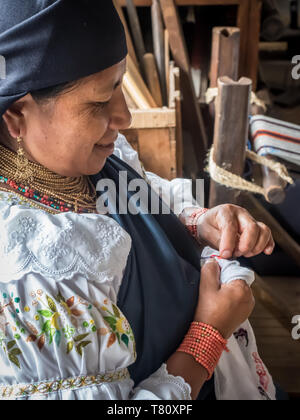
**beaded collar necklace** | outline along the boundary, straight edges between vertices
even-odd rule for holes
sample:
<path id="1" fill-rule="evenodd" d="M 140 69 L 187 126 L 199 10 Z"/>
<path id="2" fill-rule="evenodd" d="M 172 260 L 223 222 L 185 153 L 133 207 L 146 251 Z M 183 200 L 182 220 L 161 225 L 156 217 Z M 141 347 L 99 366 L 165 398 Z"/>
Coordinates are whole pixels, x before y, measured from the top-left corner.
<path id="1" fill-rule="evenodd" d="M 83 176 L 78 178 L 62 176 L 54 173 L 38 164 L 28 161 L 28 168 L 32 174 L 31 186 L 24 183 L 18 182 L 13 178 L 16 173 L 18 155 L 0 144 L 0 183 L 9 187 L 9 189 L 3 188 L 7 191 L 12 190 L 26 199 L 39 203 L 59 212 L 67 212 L 72 211 L 78 213 L 95 213 L 96 209 L 96 190 L 89 177 Z"/>

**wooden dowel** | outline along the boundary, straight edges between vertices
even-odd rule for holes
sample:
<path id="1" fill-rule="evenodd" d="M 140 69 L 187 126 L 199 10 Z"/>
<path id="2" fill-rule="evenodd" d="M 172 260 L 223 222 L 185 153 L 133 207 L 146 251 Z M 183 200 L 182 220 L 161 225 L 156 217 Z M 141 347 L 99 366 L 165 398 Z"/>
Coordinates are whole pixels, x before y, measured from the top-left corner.
<path id="1" fill-rule="evenodd" d="M 262 166 L 262 181 L 263 187 L 265 191 L 265 197 L 269 203 L 274 204 L 279 204 L 283 202 L 286 198 L 286 194 L 285 189 L 288 183 L 281 178 L 280 178 L 277 173 L 267 167 Z M 278 159 L 271 155 L 267 155 L 266 157 L 276 161 Z"/>
<path id="2" fill-rule="evenodd" d="M 135 103 L 123 82 L 122 88 L 123 92 L 127 105 L 129 109 L 138 109 L 138 107 L 136 103 Z"/>
<path id="3" fill-rule="evenodd" d="M 146 55 L 145 53 L 143 60 L 146 79 L 149 89 L 152 95 L 154 100 L 158 107 L 162 107 L 163 105 L 161 89 L 160 84 L 159 77 L 156 65 L 155 56 L 151 53 L 147 53 Z"/>
<path id="4" fill-rule="evenodd" d="M 169 88 L 170 80 L 170 53 L 169 38 L 169 34 L 167 29 L 165 29 L 164 32 L 164 39 L 165 59 L 165 65 L 166 85 L 166 89 L 167 99 L 167 103 L 169 102 L 170 92 L 170 86 Z"/>
<path id="5" fill-rule="evenodd" d="M 160 82 L 162 94 L 163 104 L 167 106 L 167 95 L 166 82 L 165 59 L 165 54 L 164 33 L 163 20 L 159 0 L 153 0 L 151 8 L 151 16 L 152 26 L 153 42 L 154 54 L 159 75 Z"/>
<path id="6" fill-rule="evenodd" d="M 124 76 L 123 80 L 123 84 L 127 92 L 139 109 L 147 109 L 151 108 L 151 106 L 143 94 L 136 82 L 134 78 L 129 71 L 127 71 Z"/>
<path id="7" fill-rule="evenodd" d="M 237 82 L 225 76 L 218 79 L 219 94 L 216 103 L 216 111 L 214 141 L 214 160 L 217 165 L 237 175 L 242 176 L 244 170 L 246 145 L 248 136 L 249 106 L 252 83 L 250 79 L 246 78 L 242 78 Z M 217 183 L 212 180 L 210 190 L 210 208 L 225 203 L 236 203 L 239 195 L 241 191 L 227 188 Z"/>
<path id="8" fill-rule="evenodd" d="M 143 36 L 139 20 L 135 4 L 134 4 L 133 0 L 126 0 L 126 3 L 128 15 L 130 23 L 131 30 L 134 41 L 134 45 L 135 45 L 138 58 L 143 78 L 144 76 L 145 78 L 145 70 L 143 66 L 143 58 L 146 53 L 145 47 L 143 39 Z"/>
<path id="9" fill-rule="evenodd" d="M 114 5 L 118 13 L 124 27 L 126 38 L 127 43 L 128 53 L 134 62 L 137 67 L 139 66 L 138 63 L 135 51 L 131 37 L 127 24 L 126 20 L 123 13 L 122 6 L 121 8 L 119 1 L 121 0 L 113 0 Z"/>
<path id="10" fill-rule="evenodd" d="M 269 168 L 264 166 L 261 166 L 262 185 L 265 191 L 265 197 L 267 201 L 271 204 L 279 204 L 283 202 L 286 198 L 286 194 L 285 189 L 288 183 L 281 178 L 280 178 L 278 174 Z M 251 115 L 263 115 L 267 113 L 260 105 L 253 104 L 251 107 Z M 272 155 L 267 155 L 266 157 L 274 161 L 279 161 L 276 157 Z M 268 93 L 266 99 L 270 101 Z"/>
<path id="11" fill-rule="evenodd" d="M 156 108 L 158 107 L 151 94 L 142 77 L 130 56 L 128 56 L 127 59 L 127 69 L 128 71 L 131 75 L 136 85 L 139 89 L 139 90 L 143 95 L 147 102 L 149 103 L 150 107 Z"/>

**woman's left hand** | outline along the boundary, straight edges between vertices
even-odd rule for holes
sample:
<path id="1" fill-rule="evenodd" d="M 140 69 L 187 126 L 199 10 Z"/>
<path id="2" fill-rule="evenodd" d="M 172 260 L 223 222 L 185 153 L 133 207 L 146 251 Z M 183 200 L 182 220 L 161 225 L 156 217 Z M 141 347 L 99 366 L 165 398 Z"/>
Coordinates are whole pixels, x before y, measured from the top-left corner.
<path id="1" fill-rule="evenodd" d="M 197 225 L 197 230 L 198 240 L 202 243 L 220 251 L 221 257 L 226 258 L 245 256 L 246 257 L 252 257 L 263 252 L 267 255 L 271 255 L 275 246 L 271 231 L 264 223 L 258 222 L 244 209 L 238 206 L 229 204 L 224 204 L 211 209 L 199 218 Z"/>

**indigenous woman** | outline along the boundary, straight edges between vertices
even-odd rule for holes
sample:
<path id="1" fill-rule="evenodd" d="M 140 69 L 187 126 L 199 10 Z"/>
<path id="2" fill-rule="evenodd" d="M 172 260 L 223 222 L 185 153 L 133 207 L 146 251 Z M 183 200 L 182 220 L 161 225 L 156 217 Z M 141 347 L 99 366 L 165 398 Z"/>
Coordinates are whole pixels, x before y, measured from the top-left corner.
<path id="1" fill-rule="evenodd" d="M 25 399 L 195 399 L 213 395 L 218 399 L 275 399 L 275 389 L 271 377 L 258 355 L 254 336 L 247 319 L 253 308 L 253 297 L 249 285 L 253 276 L 229 258 L 273 253 L 274 244 L 269 228 L 255 221 L 243 208 L 227 205 L 205 211 L 192 202 L 185 202 L 181 214 L 125 214 L 119 211 L 100 214 L 96 202 L 100 181 L 108 180 L 121 187 L 120 174 L 126 175 L 127 183 L 135 179 L 152 178 L 163 191 L 167 183 L 174 189 L 184 180 L 168 182 L 150 173 L 144 173 L 136 153 L 118 131 L 130 126 L 131 117 L 123 96 L 121 85 L 126 66 L 127 49 L 123 27 L 110 0 L 93 1 L 41 0 L 2 0 L 0 6 L 0 55 L 5 58 L 6 77 L 0 80 L 0 185 L 0 398 Z M 206 247 L 202 256 L 209 261 L 202 269 L 200 286 L 200 257 L 204 245 L 210 245 L 219 252 Z M 150 194 L 152 189 L 147 183 L 143 192 Z M 217 254 L 220 262 L 210 258 L 213 253 Z"/>

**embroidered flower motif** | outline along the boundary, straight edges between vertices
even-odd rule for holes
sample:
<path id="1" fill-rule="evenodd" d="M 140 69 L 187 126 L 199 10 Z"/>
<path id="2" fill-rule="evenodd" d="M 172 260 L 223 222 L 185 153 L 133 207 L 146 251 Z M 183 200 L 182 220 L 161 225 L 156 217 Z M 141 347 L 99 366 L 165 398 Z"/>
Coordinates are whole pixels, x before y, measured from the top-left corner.
<path id="1" fill-rule="evenodd" d="M 9 234 L 9 238 L 8 243 L 6 247 L 4 247 L 4 253 L 7 254 L 13 250 L 15 248 L 22 245 L 25 241 L 27 239 L 27 235 L 35 231 L 37 225 L 35 221 L 30 217 L 23 217 L 18 220 L 18 223 L 19 229 L 14 231 Z"/>
<path id="2" fill-rule="evenodd" d="M 256 370 L 258 377 L 259 375 L 259 380 L 262 387 L 266 392 L 268 391 L 269 379 L 268 373 L 264 367 L 264 365 L 258 354 L 258 353 L 255 352 L 251 354 L 256 364 Z"/>
<path id="3" fill-rule="evenodd" d="M 41 254 L 48 258 L 55 263 L 60 259 L 64 257 L 69 255 L 72 249 L 66 245 L 71 242 L 74 230 L 74 225 L 72 221 L 68 221 L 65 228 L 59 232 L 58 236 L 53 240 L 49 234 L 40 238 L 41 244 Z"/>
<path id="4" fill-rule="evenodd" d="M 106 259 L 110 253 L 112 245 L 115 246 L 122 246 L 125 241 L 124 232 L 122 228 L 118 225 L 109 225 L 103 222 L 98 222 L 96 229 L 101 247 L 102 253 Z"/>
<path id="5" fill-rule="evenodd" d="M 104 321 L 110 330 L 110 335 L 107 343 L 107 347 L 109 347 L 115 343 L 117 338 L 119 345 L 122 341 L 126 345 L 127 349 L 129 345 L 129 341 L 133 341 L 134 353 L 134 357 L 136 357 L 135 346 L 135 340 L 132 331 L 128 322 L 125 317 L 121 313 L 117 307 L 117 306 L 112 303 L 112 311 L 108 309 L 108 305 L 106 306 L 101 306 L 100 310 L 107 313 L 110 316 L 103 316 Z M 98 334 L 101 333 L 98 329 Z M 107 304 L 109 302 L 106 300 Z"/>
<path id="6" fill-rule="evenodd" d="M 30 217 L 24 217 L 20 219 L 19 220 L 19 225 L 21 229 L 22 232 L 26 234 L 33 232 L 36 228 L 36 222 Z"/>

